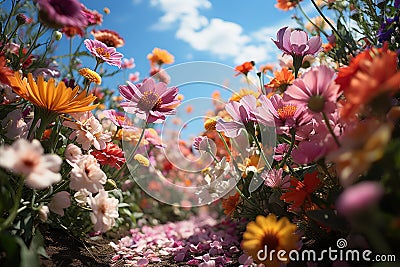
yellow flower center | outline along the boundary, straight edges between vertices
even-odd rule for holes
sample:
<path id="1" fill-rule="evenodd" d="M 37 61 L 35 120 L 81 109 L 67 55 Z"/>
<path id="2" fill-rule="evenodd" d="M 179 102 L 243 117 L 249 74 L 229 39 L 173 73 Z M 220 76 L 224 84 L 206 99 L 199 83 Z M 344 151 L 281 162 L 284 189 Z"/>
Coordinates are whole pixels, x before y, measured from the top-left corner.
<path id="1" fill-rule="evenodd" d="M 279 116 L 282 120 L 293 117 L 297 109 L 297 107 L 292 105 L 286 105 L 281 108 L 278 109 L 277 112 Z"/>
<path id="2" fill-rule="evenodd" d="M 153 91 L 145 91 L 143 95 L 138 104 L 138 108 L 139 108 L 146 111 L 155 110 L 156 110 L 161 106 L 162 102 L 162 101 L 158 94 Z"/>
<path id="3" fill-rule="evenodd" d="M 101 47 L 99 47 L 95 49 L 98 54 L 108 59 L 109 57 L 110 59 L 110 53 L 103 48 Z"/>

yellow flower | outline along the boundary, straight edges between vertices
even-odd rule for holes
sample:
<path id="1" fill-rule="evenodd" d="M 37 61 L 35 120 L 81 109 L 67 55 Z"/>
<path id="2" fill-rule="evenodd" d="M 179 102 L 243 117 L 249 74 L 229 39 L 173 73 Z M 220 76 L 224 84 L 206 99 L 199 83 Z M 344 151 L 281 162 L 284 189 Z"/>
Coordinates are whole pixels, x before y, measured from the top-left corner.
<path id="1" fill-rule="evenodd" d="M 156 64 L 160 65 L 165 64 L 172 64 L 174 61 L 174 56 L 169 53 L 168 51 L 158 48 L 154 48 L 152 52 L 152 54 L 148 54 L 147 58 L 150 60 L 151 64 Z"/>
<path id="2" fill-rule="evenodd" d="M 296 229 L 296 225 L 291 223 L 286 217 L 283 217 L 278 220 L 274 214 L 271 214 L 266 217 L 259 215 L 256 220 L 249 223 L 246 228 L 246 232 L 243 235 L 243 240 L 241 244 L 242 249 L 249 255 L 252 256 L 253 260 L 258 263 L 262 263 L 269 267 L 278 267 L 282 262 L 277 257 L 277 253 L 281 250 L 286 251 L 286 255 L 280 257 L 289 259 L 289 252 L 292 250 L 296 250 L 299 239 L 299 236 L 295 234 Z M 275 250 L 276 253 L 272 253 L 272 260 L 269 256 L 271 250 Z M 267 255 L 264 254 L 266 250 Z"/>
<path id="3" fill-rule="evenodd" d="M 216 118 L 209 118 L 204 122 L 204 126 L 205 130 L 215 130 L 216 128 L 216 122 L 217 124 Z"/>
<path id="4" fill-rule="evenodd" d="M 93 82 L 97 84 L 101 84 L 102 80 L 100 76 L 97 72 L 90 70 L 92 69 L 87 68 L 83 68 L 78 71 L 80 75 L 86 78 L 87 79 L 91 82 Z"/>
<path id="5" fill-rule="evenodd" d="M 149 167 L 150 163 L 148 159 L 142 155 L 140 154 L 136 154 L 134 157 L 135 160 L 139 162 L 138 163 L 142 165 L 142 166 Z"/>
<path id="6" fill-rule="evenodd" d="M 259 96 L 259 93 L 255 91 L 250 89 L 242 88 L 239 92 L 235 92 L 231 97 L 229 100 L 230 101 L 234 101 L 239 102 L 242 98 L 243 97 L 248 95 L 252 95 L 256 98 L 260 97 Z"/>
<path id="7" fill-rule="evenodd" d="M 47 83 L 42 76 L 38 77 L 37 82 L 35 82 L 31 73 L 28 74 L 28 78 L 22 78 L 18 72 L 14 72 L 14 76 L 10 80 L 11 85 L 13 88 L 14 92 L 30 102 L 37 107 L 44 110 L 59 114 L 83 112 L 95 109 L 97 105 L 88 106 L 97 98 L 93 94 L 87 95 L 84 91 L 79 94 L 79 86 L 77 86 L 73 89 L 65 86 L 64 82 L 59 82 L 57 86 L 54 79 L 50 79 Z"/>
<path id="8" fill-rule="evenodd" d="M 109 13 L 110 15 L 110 9 L 108 7 L 104 7 L 103 10 L 104 13 L 108 15 Z"/>

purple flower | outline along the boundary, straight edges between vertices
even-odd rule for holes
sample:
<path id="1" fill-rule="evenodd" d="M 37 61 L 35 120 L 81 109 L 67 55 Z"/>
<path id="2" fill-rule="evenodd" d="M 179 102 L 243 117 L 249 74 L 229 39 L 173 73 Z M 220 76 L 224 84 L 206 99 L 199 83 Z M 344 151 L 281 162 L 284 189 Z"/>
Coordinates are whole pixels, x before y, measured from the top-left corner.
<path id="1" fill-rule="evenodd" d="M 121 66 L 121 59 L 123 58 L 123 54 L 117 52 L 115 48 L 113 47 L 109 47 L 100 41 L 96 40 L 94 40 L 86 39 L 84 42 L 86 47 L 97 60 L 101 62 L 106 62 L 107 64 L 116 66 L 120 68 Z"/>
<path id="2" fill-rule="evenodd" d="M 374 204 L 378 202 L 384 193 L 384 189 L 382 185 L 378 182 L 368 181 L 364 181 L 347 188 L 339 197 L 336 203 L 336 207 L 339 213 L 344 215 L 349 216 L 359 211 L 366 210 Z"/>
<path id="3" fill-rule="evenodd" d="M 288 189 L 290 185 L 290 176 L 288 175 L 283 176 L 283 169 L 281 168 L 277 170 L 276 169 L 272 169 L 268 171 L 264 171 L 261 175 L 261 178 L 265 180 L 264 184 L 272 188 Z"/>
<path id="4" fill-rule="evenodd" d="M 399 16 L 394 17 L 396 18 L 389 18 L 384 22 L 382 24 L 380 28 L 377 33 L 378 41 L 382 43 L 385 41 L 389 41 L 398 26 L 399 25 L 395 25 L 399 22 Z"/>
<path id="5" fill-rule="evenodd" d="M 253 123 L 256 119 L 254 115 L 250 112 L 256 107 L 256 98 L 251 95 L 247 95 L 242 98 L 239 102 L 232 101 L 227 104 L 225 108 L 233 120 L 231 121 L 225 121 L 222 119 L 217 119 L 216 130 L 219 131 L 223 131 L 227 137 L 235 138 L 240 134 L 241 130 L 245 129 L 250 132 L 254 132 L 254 127 Z"/>
<path id="6" fill-rule="evenodd" d="M 70 26 L 77 27 L 81 28 L 87 26 L 87 21 L 82 12 L 82 8 L 80 2 L 76 0 L 37 0 L 39 11 L 39 20 L 43 23 L 52 28 L 61 28 L 65 26 Z"/>
<path id="7" fill-rule="evenodd" d="M 319 36 L 315 36 L 309 39 L 307 33 L 301 30 L 293 30 L 287 27 L 284 27 L 278 31 L 277 36 L 277 41 L 273 40 L 278 48 L 286 54 L 294 56 L 299 56 L 303 57 L 306 55 L 314 55 L 322 50 L 322 41 Z"/>
<path id="8" fill-rule="evenodd" d="M 167 115 L 172 115 L 176 112 L 175 108 L 181 103 L 177 96 L 178 92 L 178 87 L 169 87 L 168 89 L 166 84 L 161 82 L 157 83 L 152 79 L 150 78 L 141 83 L 135 85 L 129 82 L 125 85 L 120 85 L 119 88 L 120 93 L 127 102 L 121 103 L 121 105 L 127 113 L 135 114 L 139 118 L 147 121 L 147 123 L 162 123 L 165 119 Z"/>

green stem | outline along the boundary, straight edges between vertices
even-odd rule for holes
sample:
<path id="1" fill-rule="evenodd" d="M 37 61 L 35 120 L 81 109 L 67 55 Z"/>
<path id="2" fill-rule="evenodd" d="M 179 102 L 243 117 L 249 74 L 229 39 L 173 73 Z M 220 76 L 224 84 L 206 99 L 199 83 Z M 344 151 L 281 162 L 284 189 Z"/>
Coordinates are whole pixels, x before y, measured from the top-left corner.
<path id="1" fill-rule="evenodd" d="M 27 52 L 21 60 L 20 68 L 22 68 L 23 64 L 25 63 L 29 56 L 33 51 L 36 47 L 36 44 L 39 37 L 40 36 L 48 29 L 41 24 L 40 23 L 39 28 L 33 42 L 30 46 L 29 50 Z"/>
<path id="2" fill-rule="evenodd" d="M 267 159 L 262 148 L 261 147 L 261 146 L 255 135 L 252 135 L 252 136 L 257 147 L 259 151 L 262 158 L 266 164 L 268 169 L 271 169 L 271 167 L 268 160 Z"/>
<path id="3" fill-rule="evenodd" d="M 236 162 L 229 148 L 228 144 L 227 144 L 225 139 L 220 132 L 217 131 L 218 134 L 221 140 L 223 141 L 225 148 L 227 151 L 234 165 L 234 166 L 238 173 L 240 173 L 240 171 Z"/>
<path id="4" fill-rule="evenodd" d="M 15 218 L 18 212 L 18 208 L 21 201 L 22 192 L 24 181 L 24 177 L 20 176 L 19 179 L 17 186 L 16 194 L 14 200 L 14 204 L 10 211 L 9 215 L 0 225 L 0 232 L 1 232 L 6 229 L 11 225 Z"/>
<path id="5" fill-rule="evenodd" d="M 327 37 L 329 36 L 325 31 L 317 26 L 308 16 L 302 8 L 299 2 L 298 5 L 299 9 L 301 12 L 310 23 L 317 29 Z"/>
<path id="6" fill-rule="evenodd" d="M 126 159 L 126 163 L 124 164 L 126 164 L 130 161 L 131 161 L 140 145 L 141 142 L 144 136 L 145 131 L 147 127 L 148 123 L 146 122 L 143 127 L 142 130 L 142 131 L 137 143 L 134 148 L 129 158 Z"/>
<path id="7" fill-rule="evenodd" d="M 114 134 L 112 138 L 112 141 L 114 141 L 120 129 L 122 129 L 122 127 L 121 126 L 117 126 L 117 129 Z"/>
<path id="8" fill-rule="evenodd" d="M 295 141 L 295 129 L 291 129 L 291 141 L 289 149 L 282 161 L 280 165 L 280 168 L 282 168 L 287 161 L 294 147 Z M 288 163 L 287 165 L 289 165 Z"/>
<path id="9" fill-rule="evenodd" d="M 329 122 L 329 120 L 327 116 L 323 111 L 322 113 L 325 123 L 326 124 L 329 131 L 338 147 L 340 147 L 341 146 L 337 137 L 334 133 L 334 132 Z"/>
<path id="10" fill-rule="evenodd" d="M 3 29 L 3 33 L 5 36 L 5 32 L 8 26 L 10 19 L 13 15 L 15 9 L 16 3 L 15 5 L 16 1 L 14 0 L 12 0 L 12 4 L 9 16 L 8 16 L 5 24 Z M 7 41 L 8 42 L 3 42 L 2 47 L 1 45 L 0 51 L 2 51 L 7 43 L 9 42 Z"/>

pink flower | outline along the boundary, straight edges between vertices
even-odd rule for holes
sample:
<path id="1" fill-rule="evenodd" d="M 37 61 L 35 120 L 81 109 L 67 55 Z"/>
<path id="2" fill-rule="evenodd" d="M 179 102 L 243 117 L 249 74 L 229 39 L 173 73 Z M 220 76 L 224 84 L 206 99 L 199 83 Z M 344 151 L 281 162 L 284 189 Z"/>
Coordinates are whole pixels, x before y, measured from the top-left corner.
<path id="1" fill-rule="evenodd" d="M 74 190 L 78 191 L 83 188 L 84 188 L 91 192 L 91 193 L 95 193 L 102 189 L 107 180 L 106 174 L 100 169 L 100 166 L 96 159 L 91 155 L 84 155 L 74 164 L 72 164 L 73 168 L 70 173 L 70 182 L 69 187 Z"/>
<path id="2" fill-rule="evenodd" d="M 274 160 L 279 162 L 279 161 L 283 160 L 284 157 L 289 150 L 290 146 L 289 144 L 285 143 L 280 143 L 282 144 L 278 144 L 277 147 L 274 148 L 274 151 L 275 153 L 273 157 Z"/>
<path id="3" fill-rule="evenodd" d="M 96 119 L 90 111 L 86 111 L 88 112 L 74 113 L 70 114 L 77 122 L 68 121 L 64 121 L 63 125 L 76 130 L 69 136 L 70 141 L 76 137 L 76 142 L 82 145 L 83 150 L 87 150 L 93 145 L 96 149 L 101 150 L 106 147 L 106 142 L 111 141 L 111 132 L 103 132 L 103 128 L 99 121 Z"/>
<path id="4" fill-rule="evenodd" d="M 7 114 L 7 116 L 1 121 L 1 125 L 6 137 L 13 140 L 21 138 L 26 138 L 30 127 L 30 122 L 28 125 L 24 120 L 22 111 L 19 109 L 15 109 Z"/>
<path id="5" fill-rule="evenodd" d="M 156 130 L 152 128 L 149 128 L 145 129 L 145 140 L 151 144 L 158 148 L 162 148 L 165 147 L 165 146 L 162 141 L 161 138 Z"/>
<path id="6" fill-rule="evenodd" d="M 169 87 L 168 89 L 166 84 L 162 82 L 156 83 L 153 79 L 149 78 L 142 83 L 135 85 L 129 82 L 127 85 L 120 85 L 119 88 L 121 94 L 127 102 L 121 103 L 122 106 L 126 112 L 134 114 L 139 118 L 147 121 L 147 123 L 160 123 L 164 121 L 167 115 L 172 115 L 176 112 L 175 108 L 181 102 L 177 97 L 178 91 L 178 87 Z"/>
<path id="7" fill-rule="evenodd" d="M 82 12 L 81 3 L 77 0 L 37 0 L 37 4 L 39 9 L 39 20 L 43 23 L 50 27 L 55 28 L 60 28 L 64 26 L 73 26 L 81 28 L 87 26 L 87 22 Z"/>
<path id="8" fill-rule="evenodd" d="M 92 55 L 96 57 L 98 61 L 103 62 L 105 62 L 110 65 L 116 66 L 120 68 L 121 66 L 121 59 L 123 58 L 123 54 L 117 52 L 115 48 L 113 47 L 109 47 L 100 41 L 96 40 L 94 40 L 86 39 L 84 42 L 86 46 L 86 48 L 90 51 Z"/>
<path id="9" fill-rule="evenodd" d="M 91 220 L 94 225 L 94 230 L 97 231 L 105 232 L 112 228 L 115 224 L 115 219 L 119 217 L 118 210 L 118 205 L 119 201 L 117 199 L 108 197 L 108 193 L 103 189 L 101 189 L 98 194 L 93 198 L 90 194 L 88 201 L 89 206 L 91 207 L 93 212 L 91 214 Z"/>
<path id="10" fill-rule="evenodd" d="M 44 151 L 39 140 L 34 139 L 31 143 L 24 139 L 19 139 L 10 146 L 0 147 L 0 166 L 5 168 L 17 174 L 19 174 L 25 177 L 25 185 L 33 189 L 44 189 L 55 183 L 59 182 L 62 176 L 58 173 L 63 160 L 57 155 L 53 154 L 47 155 L 43 155 Z"/>
<path id="11" fill-rule="evenodd" d="M 70 163 L 76 163 L 81 156 L 82 156 L 82 152 L 80 148 L 77 146 L 73 144 L 68 144 L 66 148 L 64 153 L 66 160 Z"/>
<path id="12" fill-rule="evenodd" d="M 131 69 L 135 67 L 136 66 L 134 62 L 134 58 L 130 58 L 130 59 L 125 58 L 122 60 L 121 69 Z"/>
<path id="13" fill-rule="evenodd" d="M 124 152 L 122 150 L 118 145 L 111 142 L 107 143 L 106 148 L 100 151 L 92 151 L 91 154 L 92 155 L 96 158 L 99 163 L 103 165 L 107 165 L 120 169 L 123 164 L 124 164 L 126 160 L 124 156 Z"/>
<path id="14" fill-rule="evenodd" d="M 193 146 L 196 150 L 200 151 L 209 152 L 211 153 L 213 148 L 215 151 L 215 144 L 212 140 L 205 136 L 196 136 L 198 137 L 194 138 Z"/>
<path id="15" fill-rule="evenodd" d="M 106 117 L 112 121 L 117 127 L 125 128 L 129 128 L 132 127 L 133 124 L 125 114 L 125 113 L 117 111 L 110 109 L 112 110 L 104 110 L 103 113 Z"/>
<path id="16" fill-rule="evenodd" d="M 378 182 L 370 181 L 364 181 L 349 187 L 340 195 L 337 201 L 336 206 L 338 212 L 344 215 L 349 216 L 357 212 L 365 210 L 369 208 L 380 200 L 384 193 L 384 189 L 382 185 Z"/>
<path id="17" fill-rule="evenodd" d="M 277 47 L 286 54 L 294 56 L 299 56 L 303 57 L 306 55 L 314 55 L 322 50 L 322 41 L 319 36 L 315 36 L 309 39 L 307 33 L 301 30 L 293 30 L 287 27 L 284 27 L 279 30 L 277 34 L 277 41 L 273 40 Z"/>
<path id="18" fill-rule="evenodd" d="M 276 169 L 272 169 L 268 171 L 264 171 L 261 175 L 261 178 L 265 180 L 264 184 L 272 188 L 288 189 L 290 186 L 290 176 L 288 175 L 283 176 L 283 169 L 281 168 L 277 170 Z"/>
<path id="19" fill-rule="evenodd" d="M 326 114 L 334 112 L 336 108 L 336 102 L 339 96 L 339 90 L 340 86 L 335 83 L 335 71 L 326 66 L 320 66 L 312 69 L 306 73 L 300 78 L 296 79 L 291 86 L 290 85 L 284 93 L 283 100 L 294 104 L 300 107 L 304 107 L 309 114 L 314 115 L 316 113 L 323 112 Z"/>
<path id="20" fill-rule="evenodd" d="M 52 198 L 48 206 L 50 210 L 51 211 L 61 216 L 64 216 L 64 209 L 68 208 L 71 204 L 70 195 L 67 191 L 62 191 L 57 193 L 56 193 Z"/>
<path id="21" fill-rule="evenodd" d="M 134 72 L 136 73 L 130 73 L 129 75 L 129 79 L 128 77 L 129 81 L 130 81 L 134 83 L 139 81 L 140 79 L 140 73 L 138 72 Z"/>
<path id="22" fill-rule="evenodd" d="M 255 117 L 251 111 L 256 107 L 256 98 L 251 95 L 247 95 L 242 97 L 239 102 L 232 101 L 225 105 L 225 109 L 233 119 L 232 121 L 225 121 L 222 119 L 217 119 L 216 130 L 224 132 L 225 136 L 233 138 L 237 137 L 241 131 L 245 129 L 250 132 L 254 132 L 254 125 Z"/>

